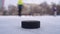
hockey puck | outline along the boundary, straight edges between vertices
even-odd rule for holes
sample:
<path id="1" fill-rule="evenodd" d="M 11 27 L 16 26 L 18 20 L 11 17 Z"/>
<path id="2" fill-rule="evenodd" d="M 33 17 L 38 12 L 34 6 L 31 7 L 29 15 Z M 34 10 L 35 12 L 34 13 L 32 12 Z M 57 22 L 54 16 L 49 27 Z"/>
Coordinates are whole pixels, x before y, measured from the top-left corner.
<path id="1" fill-rule="evenodd" d="M 21 26 L 23 27 L 21 28 L 26 28 L 31 29 L 40 28 L 40 21 L 22 21 Z"/>

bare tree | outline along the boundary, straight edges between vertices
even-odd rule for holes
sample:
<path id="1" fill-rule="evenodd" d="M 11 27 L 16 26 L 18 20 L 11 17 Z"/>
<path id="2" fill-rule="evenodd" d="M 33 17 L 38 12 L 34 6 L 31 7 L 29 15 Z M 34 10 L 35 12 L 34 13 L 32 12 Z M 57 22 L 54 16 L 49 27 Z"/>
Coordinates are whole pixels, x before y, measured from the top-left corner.
<path id="1" fill-rule="evenodd" d="M 17 15 L 18 11 L 17 13 L 17 6 L 11 5 L 8 6 L 9 15 L 13 15 L 13 14 Z"/>

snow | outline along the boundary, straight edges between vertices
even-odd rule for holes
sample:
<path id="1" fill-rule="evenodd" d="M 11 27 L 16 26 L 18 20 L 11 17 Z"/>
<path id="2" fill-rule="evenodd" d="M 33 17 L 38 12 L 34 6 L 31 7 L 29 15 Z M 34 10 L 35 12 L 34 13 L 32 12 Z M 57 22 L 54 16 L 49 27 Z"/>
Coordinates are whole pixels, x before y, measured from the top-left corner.
<path id="1" fill-rule="evenodd" d="M 0 34 L 60 34 L 60 16 L 20 16 L 22 17 L 18 16 L 0 16 Z M 37 29 L 27 29 L 21 28 L 21 21 L 23 21 L 24 20 L 39 20 L 41 23 L 40 27 L 41 25 L 41 27 Z"/>

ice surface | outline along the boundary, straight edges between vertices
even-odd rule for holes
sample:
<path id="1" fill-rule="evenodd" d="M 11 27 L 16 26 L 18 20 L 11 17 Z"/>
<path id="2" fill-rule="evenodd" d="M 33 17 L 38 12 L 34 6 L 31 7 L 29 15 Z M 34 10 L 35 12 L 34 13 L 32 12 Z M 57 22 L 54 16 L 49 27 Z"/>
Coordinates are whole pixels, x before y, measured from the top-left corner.
<path id="1" fill-rule="evenodd" d="M 60 34 L 60 16 L 55 16 L 57 17 L 53 16 L 20 16 L 22 17 L 18 16 L 0 16 L 0 34 Z M 21 21 L 23 20 L 39 20 L 41 23 L 41 27 L 38 29 L 25 29 L 21 28 Z"/>

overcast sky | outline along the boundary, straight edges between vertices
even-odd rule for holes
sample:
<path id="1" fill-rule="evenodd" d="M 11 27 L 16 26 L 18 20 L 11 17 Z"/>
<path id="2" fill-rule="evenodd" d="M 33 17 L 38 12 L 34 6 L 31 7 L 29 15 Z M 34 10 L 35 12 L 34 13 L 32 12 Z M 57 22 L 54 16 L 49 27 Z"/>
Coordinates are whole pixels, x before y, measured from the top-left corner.
<path id="1" fill-rule="evenodd" d="M 49 5 L 51 2 L 58 3 L 59 3 L 59 0 L 23 0 L 24 3 L 32 3 L 41 4 L 39 3 L 46 1 Z M 6 7 L 10 4 L 18 6 L 17 5 L 17 1 L 19 0 L 5 0 L 5 5 L 4 6 Z"/>

